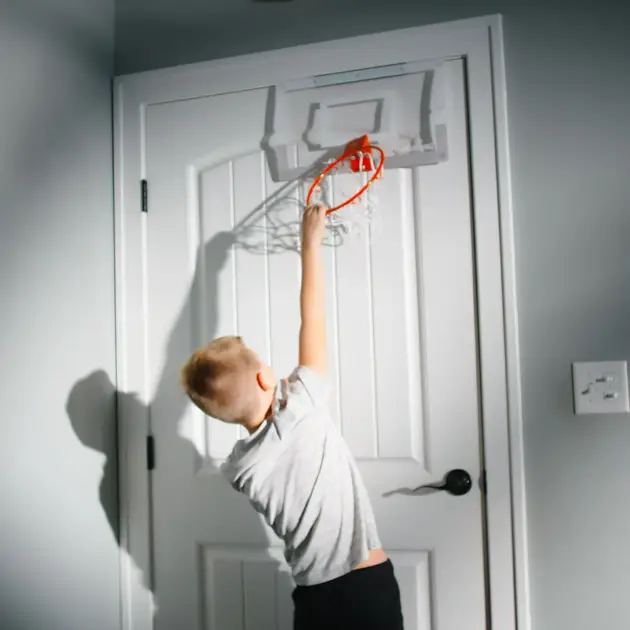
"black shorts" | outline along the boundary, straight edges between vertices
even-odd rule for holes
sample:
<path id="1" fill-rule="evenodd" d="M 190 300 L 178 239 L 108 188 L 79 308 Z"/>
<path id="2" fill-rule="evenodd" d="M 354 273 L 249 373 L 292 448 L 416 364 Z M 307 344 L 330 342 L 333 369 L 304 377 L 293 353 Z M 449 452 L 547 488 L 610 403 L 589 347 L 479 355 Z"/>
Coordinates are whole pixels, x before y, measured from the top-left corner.
<path id="1" fill-rule="evenodd" d="M 321 584 L 310 586 L 299 586 L 292 592 L 295 608 L 294 617 L 294 630 L 403 630 L 403 622 L 399 587 L 395 577 L 392 563 L 388 561 L 378 565 L 353 571 L 339 578 Z"/>

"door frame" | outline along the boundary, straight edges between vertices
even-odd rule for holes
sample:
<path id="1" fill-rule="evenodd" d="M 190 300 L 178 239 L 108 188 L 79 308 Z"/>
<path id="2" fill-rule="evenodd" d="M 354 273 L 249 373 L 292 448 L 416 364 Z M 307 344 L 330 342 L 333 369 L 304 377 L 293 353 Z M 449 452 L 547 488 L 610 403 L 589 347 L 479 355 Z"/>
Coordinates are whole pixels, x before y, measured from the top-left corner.
<path id="1" fill-rule="evenodd" d="M 129 404 L 130 396 L 118 396 L 122 630 L 151 630 L 153 626 L 153 596 L 140 582 L 135 564 L 151 567 L 151 516 L 150 473 L 147 466 L 147 438 L 150 431 L 147 332 L 143 324 L 147 308 L 146 279 L 146 214 L 142 210 L 140 182 L 145 178 L 145 112 L 149 105 L 277 84 L 291 79 L 365 67 L 366 52 L 379 50 L 377 64 L 397 63 L 396 44 L 402 38 L 418 46 L 418 56 L 410 61 L 464 57 L 467 69 L 474 242 L 478 326 L 481 421 L 487 484 L 485 520 L 489 617 L 495 630 L 530 630 L 525 487 L 511 185 L 507 115 L 507 101 L 501 16 L 496 15 L 428 26 L 423 26 L 128 75 L 114 79 L 115 233 L 117 360 L 117 391 L 126 394 L 135 393 L 141 405 Z"/>

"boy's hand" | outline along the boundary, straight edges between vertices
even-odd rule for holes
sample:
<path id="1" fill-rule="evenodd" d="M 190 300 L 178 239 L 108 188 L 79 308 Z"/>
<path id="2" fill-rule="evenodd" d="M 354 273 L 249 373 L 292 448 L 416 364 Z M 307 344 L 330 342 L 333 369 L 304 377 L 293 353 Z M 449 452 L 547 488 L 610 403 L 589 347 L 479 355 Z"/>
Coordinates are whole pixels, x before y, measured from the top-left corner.
<path id="1" fill-rule="evenodd" d="M 304 209 L 302 221 L 302 243 L 303 247 L 315 245 L 320 245 L 323 240 L 324 236 L 327 208 L 322 204 L 311 204 Z"/>

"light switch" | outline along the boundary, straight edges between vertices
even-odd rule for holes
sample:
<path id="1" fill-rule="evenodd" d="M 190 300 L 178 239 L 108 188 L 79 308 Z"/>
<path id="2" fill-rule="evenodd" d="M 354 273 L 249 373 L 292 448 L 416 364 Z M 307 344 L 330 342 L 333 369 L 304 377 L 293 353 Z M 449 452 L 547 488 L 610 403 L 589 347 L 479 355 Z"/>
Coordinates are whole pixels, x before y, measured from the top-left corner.
<path id="1" fill-rule="evenodd" d="M 628 391 L 627 362 L 622 361 L 618 362 L 601 362 L 573 363 L 573 380 L 575 413 L 579 415 L 588 414 L 599 414 L 630 413 L 630 405 Z"/>

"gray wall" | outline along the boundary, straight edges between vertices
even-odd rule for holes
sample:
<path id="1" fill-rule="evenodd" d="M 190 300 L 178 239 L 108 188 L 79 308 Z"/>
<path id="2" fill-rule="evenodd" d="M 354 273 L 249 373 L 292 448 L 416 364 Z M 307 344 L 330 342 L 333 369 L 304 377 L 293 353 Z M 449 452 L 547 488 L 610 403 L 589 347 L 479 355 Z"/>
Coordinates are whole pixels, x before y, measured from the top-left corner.
<path id="1" fill-rule="evenodd" d="M 117 6 L 116 73 L 149 69 L 357 34 L 499 12 L 504 14 L 515 208 L 517 269 L 529 515 L 533 630 L 616 630 L 630 627 L 630 599 L 625 592 L 630 584 L 630 500 L 630 418 L 575 418 L 572 414 L 569 365 L 574 360 L 630 359 L 630 70 L 629 9 L 615 8 L 612 2 L 588 0 L 575 4 L 558 0 L 515 2 L 457 0 L 430 3 L 413 0 L 301 0 L 290 3 L 258 3 L 241 0 L 181 0 L 167 4 L 143 0 L 123 0 Z"/>
<path id="2" fill-rule="evenodd" d="M 113 0 L 5 0 L 0 5 L 0 553 L 0 629 L 5 630 L 113 630 L 119 626 L 118 554 L 112 526 L 116 519 L 114 392 L 109 377 L 115 371 L 110 78 L 113 64 Z"/>

